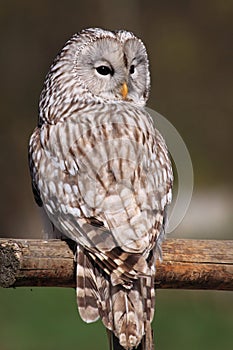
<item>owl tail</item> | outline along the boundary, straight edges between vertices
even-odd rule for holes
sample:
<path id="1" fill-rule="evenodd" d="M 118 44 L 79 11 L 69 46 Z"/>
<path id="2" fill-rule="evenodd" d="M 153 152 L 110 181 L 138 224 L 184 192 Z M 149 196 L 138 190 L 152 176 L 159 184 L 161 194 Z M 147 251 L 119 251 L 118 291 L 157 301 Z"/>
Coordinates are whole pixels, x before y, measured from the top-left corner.
<path id="1" fill-rule="evenodd" d="M 79 312 L 82 319 L 86 322 L 94 322 L 100 317 L 103 323 L 108 330 L 111 350 L 154 350 L 151 326 L 151 322 L 154 314 L 154 273 L 151 269 L 151 276 L 143 277 L 134 280 L 130 283 L 113 285 L 111 281 L 111 277 L 98 267 L 86 251 L 78 246 L 77 257 L 77 300 Z"/>
<path id="2" fill-rule="evenodd" d="M 151 325 L 149 325 L 150 329 L 147 330 L 141 341 L 137 347 L 138 348 L 132 348 L 132 350 L 145 350 L 149 349 L 150 350 L 154 350 L 153 335 L 152 328 L 151 330 Z M 112 350 L 125 350 L 125 348 L 121 346 L 120 341 L 119 343 L 119 338 L 117 338 L 113 332 L 107 329 L 107 331 L 109 342 L 109 349 Z"/>
<path id="3" fill-rule="evenodd" d="M 113 321 L 112 324 L 112 329 L 114 333 L 112 350 L 116 350 L 125 349 L 129 350 L 133 349 L 148 350 L 154 350 L 151 323 L 154 312 L 154 279 L 148 278 L 140 278 L 134 281 L 130 288 L 125 288 L 123 285 L 111 286 L 112 316 Z"/>

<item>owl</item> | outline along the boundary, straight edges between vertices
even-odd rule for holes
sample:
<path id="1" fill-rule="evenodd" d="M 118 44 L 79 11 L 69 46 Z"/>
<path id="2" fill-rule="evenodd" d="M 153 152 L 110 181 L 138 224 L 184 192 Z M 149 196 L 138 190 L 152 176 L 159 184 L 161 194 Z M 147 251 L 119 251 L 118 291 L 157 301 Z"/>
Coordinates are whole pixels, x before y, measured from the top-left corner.
<path id="1" fill-rule="evenodd" d="M 153 340 L 151 326 L 154 313 L 155 297 L 154 283 L 156 259 L 161 256 L 161 244 L 163 240 L 166 220 L 166 209 L 171 200 L 171 193 L 173 177 L 171 164 L 166 144 L 145 108 L 149 93 L 150 83 L 148 56 L 143 42 L 130 32 L 122 30 L 110 31 L 97 28 L 90 28 L 73 35 L 55 59 L 46 77 L 39 103 L 39 115 L 38 124 L 30 138 L 29 151 L 29 160 L 33 191 L 37 204 L 42 207 L 55 228 L 64 236 L 76 242 L 77 250 L 75 259 L 77 282 L 76 292 L 78 308 L 81 318 L 88 323 L 93 322 L 100 318 L 110 334 L 110 348 L 130 350 L 136 348 L 148 350 L 153 349 Z"/>

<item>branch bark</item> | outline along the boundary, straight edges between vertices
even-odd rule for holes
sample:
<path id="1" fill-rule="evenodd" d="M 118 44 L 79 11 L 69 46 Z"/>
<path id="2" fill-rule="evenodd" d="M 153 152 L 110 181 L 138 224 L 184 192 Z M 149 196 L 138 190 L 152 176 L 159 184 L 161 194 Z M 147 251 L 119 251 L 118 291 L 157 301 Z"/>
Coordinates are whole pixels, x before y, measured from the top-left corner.
<path id="1" fill-rule="evenodd" d="M 233 241 L 169 239 L 163 243 L 163 263 L 157 262 L 156 284 L 156 288 L 199 289 L 226 290 L 233 290 Z M 54 240 L 47 241 L 41 240 L 32 240 L 0 239 L 0 286 L 5 287 L 31 286 L 66 287 L 75 287 L 75 272 L 74 255 L 70 245 L 66 241 Z"/>

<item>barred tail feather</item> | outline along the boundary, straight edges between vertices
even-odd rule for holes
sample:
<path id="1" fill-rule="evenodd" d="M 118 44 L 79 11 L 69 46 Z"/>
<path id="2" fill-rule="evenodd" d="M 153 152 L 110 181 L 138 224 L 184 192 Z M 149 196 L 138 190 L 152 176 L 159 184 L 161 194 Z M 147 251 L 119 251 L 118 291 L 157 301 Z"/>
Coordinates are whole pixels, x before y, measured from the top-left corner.
<path id="1" fill-rule="evenodd" d="M 132 283 L 134 284 L 129 288 L 125 288 L 124 286 L 120 285 L 112 287 L 112 291 L 113 317 L 114 322 L 113 325 L 113 330 L 115 334 L 119 339 L 120 344 L 125 350 L 138 348 L 139 344 L 143 350 L 153 350 L 153 342 L 151 328 L 151 323 L 154 312 L 154 288 L 153 283 L 154 279 L 148 277 L 146 278 L 140 278 Z M 148 284 L 149 280 L 151 280 L 150 287 Z"/>
<path id="2" fill-rule="evenodd" d="M 113 332 L 109 330 L 107 330 L 107 333 L 109 341 L 109 349 L 112 350 L 125 350 L 125 348 L 121 346 L 120 341 L 119 343 L 119 338 L 117 338 Z M 138 350 L 142 350 L 139 345 L 137 349 Z"/>
<path id="3" fill-rule="evenodd" d="M 76 272 L 77 278 L 77 285 L 76 289 L 77 301 L 79 313 L 82 319 L 87 323 L 94 322 L 99 318 L 98 300 L 100 299 L 97 287 L 96 288 L 97 283 L 96 279 L 97 277 L 93 268 L 93 264 L 89 257 L 79 245 L 77 247 L 77 256 L 76 254 L 77 266 Z"/>
<path id="4" fill-rule="evenodd" d="M 112 296 L 113 302 L 113 325 L 112 332 L 108 331 L 110 350 L 135 350 L 133 349 L 142 350 L 154 350 L 153 337 L 151 326 L 151 319 L 155 310 L 150 307 L 153 303 L 150 299 L 146 299 L 138 294 L 138 286 L 133 286 L 130 291 L 119 286 L 119 290 L 114 292 Z M 148 311 L 146 305 L 150 306 Z"/>
<path id="5" fill-rule="evenodd" d="M 149 326 L 149 327 L 146 332 L 137 348 L 133 348 L 132 350 L 154 350 L 153 338 L 153 334 L 150 323 Z M 109 349 L 112 350 L 125 350 L 125 348 L 120 345 L 119 340 L 114 334 L 112 331 L 107 330 L 107 332 L 109 340 Z"/>

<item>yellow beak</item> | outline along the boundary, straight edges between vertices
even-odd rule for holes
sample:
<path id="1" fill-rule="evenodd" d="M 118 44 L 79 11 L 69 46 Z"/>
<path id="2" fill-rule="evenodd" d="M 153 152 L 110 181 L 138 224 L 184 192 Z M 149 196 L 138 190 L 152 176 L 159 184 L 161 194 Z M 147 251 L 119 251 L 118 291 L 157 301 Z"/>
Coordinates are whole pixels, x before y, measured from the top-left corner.
<path id="1" fill-rule="evenodd" d="M 121 90 L 121 94 L 124 100 L 125 99 L 126 99 L 128 92 L 128 87 L 126 83 L 123 83 Z"/>

